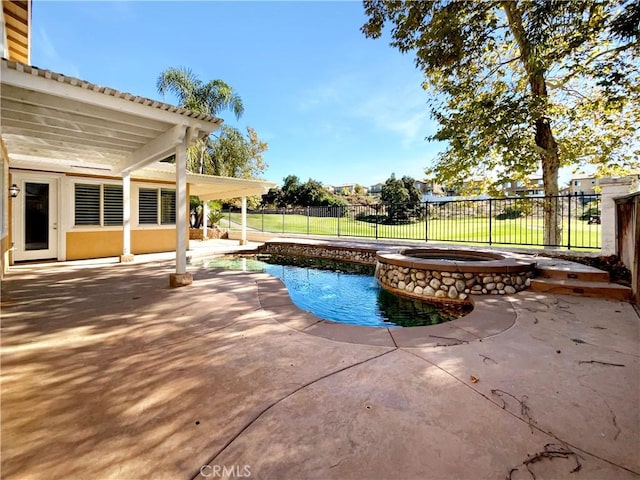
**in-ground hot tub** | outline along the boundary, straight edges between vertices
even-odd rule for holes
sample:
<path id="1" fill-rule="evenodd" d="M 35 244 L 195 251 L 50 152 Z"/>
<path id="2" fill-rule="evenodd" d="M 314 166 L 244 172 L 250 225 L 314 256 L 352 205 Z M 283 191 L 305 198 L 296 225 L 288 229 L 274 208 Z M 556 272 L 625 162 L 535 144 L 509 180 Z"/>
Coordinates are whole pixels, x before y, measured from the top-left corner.
<path id="1" fill-rule="evenodd" d="M 535 261 L 527 261 L 490 251 L 431 248 L 410 248 L 394 252 L 390 251 L 378 251 L 376 255 L 377 261 L 375 276 L 382 287 L 396 294 L 419 299 L 455 301 L 470 301 L 470 295 L 496 295 L 513 294 L 528 287 L 535 268 Z"/>

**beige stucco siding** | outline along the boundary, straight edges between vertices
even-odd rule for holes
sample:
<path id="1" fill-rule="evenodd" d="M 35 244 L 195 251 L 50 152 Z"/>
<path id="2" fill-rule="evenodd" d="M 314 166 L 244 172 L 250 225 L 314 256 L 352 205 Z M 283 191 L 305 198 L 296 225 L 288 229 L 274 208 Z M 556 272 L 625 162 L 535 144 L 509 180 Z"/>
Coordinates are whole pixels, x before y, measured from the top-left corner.
<path id="1" fill-rule="evenodd" d="M 66 260 L 73 260 L 120 256 L 123 250 L 122 231 L 118 230 L 102 231 L 66 232 Z M 131 236 L 132 254 L 153 253 L 175 251 L 176 240 L 175 229 L 165 229 L 155 229 L 133 230 Z"/>

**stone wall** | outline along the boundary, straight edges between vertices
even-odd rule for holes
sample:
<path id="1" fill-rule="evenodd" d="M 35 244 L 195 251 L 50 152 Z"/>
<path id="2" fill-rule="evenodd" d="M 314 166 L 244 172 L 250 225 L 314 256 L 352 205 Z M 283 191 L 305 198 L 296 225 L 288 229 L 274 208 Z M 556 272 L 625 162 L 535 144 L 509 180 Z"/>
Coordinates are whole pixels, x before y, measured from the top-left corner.
<path id="1" fill-rule="evenodd" d="M 533 276 L 533 272 L 506 273 L 465 273 L 419 269 L 383 263 L 378 263 L 376 270 L 376 278 L 384 288 L 401 295 L 424 299 L 435 298 L 452 300 L 467 301 L 470 295 L 497 295 L 512 294 L 525 289 L 530 285 L 530 280 Z"/>
<path id="2" fill-rule="evenodd" d="M 260 247 L 261 252 L 270 254 L 297 257 L 312 257 L 371 265 L 376 265 L 376 250 L 360 248 L 323 245 L 294 244 L 282 243 L 267 243 Z"/>
<path id="3" fill-rule="evenodd" d="M 207 239 L 219 239 L 228 238 L 228 233 L 226 229 L 221 229 L 215 225 L 207 228 Z M 189 240 L 204 240 L 203 230 L 202 228 L 189 228 Z"/>

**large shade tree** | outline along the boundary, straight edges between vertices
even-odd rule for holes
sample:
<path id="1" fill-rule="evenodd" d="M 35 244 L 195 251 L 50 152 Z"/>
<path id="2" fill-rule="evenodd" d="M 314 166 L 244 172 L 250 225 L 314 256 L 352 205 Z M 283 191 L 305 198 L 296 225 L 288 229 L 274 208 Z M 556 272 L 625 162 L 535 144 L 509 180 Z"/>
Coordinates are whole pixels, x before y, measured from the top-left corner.
<path id="1" fill-rule="evenodd" d="M 458 185 L 471 176 L 496 174 L 496 183 L 522 177 L 541 169 L 546 195 L 558 195 L 558 168 L 570 165 L 595 164 L 603 174 L 638 166 L 639 146 L 635 128 L 639 118 L 640 82 L 638 59 L 638 25 L 640 18 L 640 4 L 634 0 L 559 1 L 555 0 L 470 2 L 449 0 L 427 1 L 400 1 L 364 0 L 364 8 L 369 21 L 361 28 L 367 37 L 376 38 L 382 36 L 386 23 L 391 25 L 391 45 L 403 52 L 415 52 L 417 65 L 425 74 L 424 88 L 432 92 L 428 100 L 439 129 L 429 140 L 447 142 L 447 147 L 428 171 L 440 181 Z M 561 235 L 555 204 L 549 201 L 545 210 L 545 244 L 557 244 Z"/>

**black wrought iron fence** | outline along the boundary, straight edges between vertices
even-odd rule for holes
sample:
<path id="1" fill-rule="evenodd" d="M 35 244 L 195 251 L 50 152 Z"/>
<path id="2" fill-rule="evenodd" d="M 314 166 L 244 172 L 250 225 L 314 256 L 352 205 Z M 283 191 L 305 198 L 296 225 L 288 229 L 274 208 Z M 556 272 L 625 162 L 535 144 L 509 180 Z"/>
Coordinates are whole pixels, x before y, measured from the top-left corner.
<path id="1" fill-rule="evenodd" d="M 304 207 L 250 210 L 246 213 L 248 229 L 265 232 L 391 239 L 533 246 L 599 249 L 601 244 L 600 217 L 601 213 L 600 194 L 586 195 L 569 195 L 538 197 L 525 197 L 431 201 L 417 204 L 387 205 L 380 204 L 366 205 L 352 205 L 345 207 Z M 555 207 L 561 239 L 559 243 L 544 243 L 544 214 L 551 206 Z M 222 226 L 234 229 L 241 229 L 241 213 L 239 209 L 225 210 Z"/>

